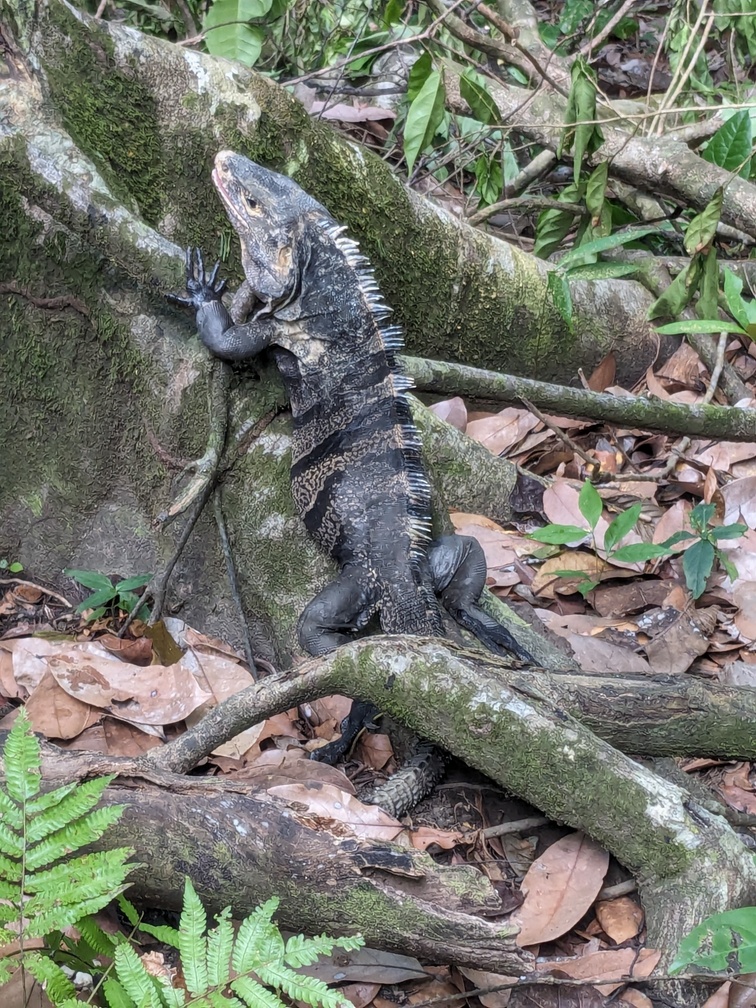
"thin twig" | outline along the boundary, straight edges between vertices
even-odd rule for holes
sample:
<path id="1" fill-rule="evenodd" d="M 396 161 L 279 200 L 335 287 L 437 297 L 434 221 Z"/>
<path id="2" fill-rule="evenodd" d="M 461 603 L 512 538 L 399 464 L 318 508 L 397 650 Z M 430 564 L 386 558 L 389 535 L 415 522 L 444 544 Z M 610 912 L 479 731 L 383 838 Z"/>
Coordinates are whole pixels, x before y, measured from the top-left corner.
<path id="1" fill-rule="evenodd" d="M 238 577 L 222 508 L 221 486 L 219 482 L 215 487 L 213 493 L 213 510 L 226 569 L 227 577 L 231 593 L 237 612 L 246 657 L 250 672 L 255 683 L 259 680 L 260 674 L 256 664 L 246 616 L 239 586 Z"/>
<path id="2" fill-rule="evenodd" d="M 524 396 L 519 396 L 522 402 L 528 410 L 535 416 L 550 430 L 572 451 L 593 469 L 600 469 L 600 464 L 598 460 L 589 455 L 560 428 L 546 417 L 537 407 Z"/>
<path id="3" fill-rule="evenodd" d="M 483 222 L 492 216 L 500 212 L 518 207 L 540 210 L 547 210 L 551 209 L 568 212 L 580 217 L 591 216 L 588 210 L 579 204 L 568 202 L 562 202 L 552 198 L 534 195 L 506 199 L 490 205 L 475 212 L 467 218 L 467 223 L 474 226 Z"/>
<path id="4" fill-rule="evenodd" d="M 0 578 L 0 585 L 7 584 L 11 584 L 20 585 L 33 588 L 39 590 L 44 594 L 59 601 L 64 607 L 69 607 L 73 604 L 63 596 L 48 588 L 33 582 L 27 580 L 16 578 Z"/>
<path id="5" fill-rule="evenodd" d="M 579 50 L 580 55 L 587 57 L 608 37 L 619 22 L 625 15 L 639 0 L 625 0 L 618 10 L 612 15 L 605 25 L 597 35 L 585 43 Z"/>

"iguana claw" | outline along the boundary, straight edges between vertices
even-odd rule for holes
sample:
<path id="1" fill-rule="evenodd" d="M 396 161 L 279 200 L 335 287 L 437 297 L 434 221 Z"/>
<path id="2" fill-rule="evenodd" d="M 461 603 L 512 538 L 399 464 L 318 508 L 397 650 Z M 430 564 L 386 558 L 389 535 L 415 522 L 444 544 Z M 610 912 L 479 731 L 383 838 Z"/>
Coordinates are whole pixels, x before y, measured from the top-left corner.
<path id="1" fill-rule="evenodd" d="M 206 275 L 203 257 L 200 249 L 188 247 L 185 254 L 186 287 L 189 297 L 182 296 L 170 293 L 166 295 L 167 299 L 177 304 L 197 310 L 204 304 L 214 301 L 219 301 L 226 287 L 226 280 L 216 283 L 221 261 L 216 262 L 209 276 Z"/>

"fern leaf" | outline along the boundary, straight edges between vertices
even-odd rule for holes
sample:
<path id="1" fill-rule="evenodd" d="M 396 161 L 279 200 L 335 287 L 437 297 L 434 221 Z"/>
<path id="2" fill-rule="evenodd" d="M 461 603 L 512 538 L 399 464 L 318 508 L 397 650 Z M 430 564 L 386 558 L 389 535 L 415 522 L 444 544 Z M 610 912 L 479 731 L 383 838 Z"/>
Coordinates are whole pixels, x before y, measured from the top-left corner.
<path id="1" fill-rule="evenodd" d="M 109 975 L 103 982 L 102 989 L 104 996 L 109 1008 L 135 1008 L 135 1002 L 127 993 L 123 986 L 118 980 Z"/>
<path id="2" fill-rule="evenodd" d="M 20 836 L 9 828 L 5 821 L 0 818 L 0 854 L 6 855 L 14 859 L 20 859 L 24 851 L 24 846 L 23 841 Z"/>
<path id="3" fill-rule="evenodd" d="M 33 820 L 29 823 L 27 833 L 28 842 L 35 843 L 75 822 L 84 818 L 88 812 L 96 806 L 109 783 L 114 779 L 113 775 L 84 782 L 72 791 L 60 794 L 58 801 L 34 816 Z M 61 792 L 67 791 L 63 788 Z"/>
<path id="4" fill-rule="evenodd" d="M 53 790 L 42 793 L 30 801 L 26 805 L 26 814 L 30 817 L 38 815 L 43 812 L 48 808 L 58 803 L 69 793 L 81 786 L 79 782 L 75 780 L 67 784 Z"/>
<path id="5" fill-rule="evenodd" d="M 74 985 L 58 964 L 48 957 L 37 952 L 31 952 L 24 955 L 23 964 L 39 983 L 44 985 L 49 1000 L 56 1004 L 65 999 L 74 998 L 76 993 Z"/>
<path id="6" fill-rule="evenodd" d="M 32 871 L 68 856 L 70 852 L 98 840 L 108 827 L 118 820 L 122 811 L 121 805 L 94 809 L 83 820 L 71 823 L 47 837 L 26 851 L 26 862 L 28 870 Z"/>
<path id="7" fill-rule="evenodd" d="M 4 749 L 4 762 L 6 791 L 11 798 L 20 803 L 26 802 L 39 792 L 40 785 L 40 772 L 41 762 L 39 741 L 32 733 L 27 713 L 22 709 L 8 735 Z"/>
<path id="8" fill-rule="evenodd" d="M 230 995 L 225 995 L 217 991 L 209 992 L 207 997 L 208 1003 L 212 1008 L 244 1008 L 244 1003 L 237 998 Z"/>
<path id="9" fill-rule="evenodd" d="M 138 923 L 139 930 L 153 936 L 159 941 L 172 947 L 178 949 L 180 939 L 178 930 L 167 925 L 150 925 L 143 923 Z"/>
<path id="10" fill-rule="evenodd" d="M 89 947 L 96 956 L 103 956 L 112 958 L 116 944 L 113 937 L 105 932 L 92 916 L 81 917 L 77 922 L 77 927 L 82 939 Z"/>
<path id="11" fill-rule="evenodd" d="M 116 888 L 122 884 L 128 872 L 128 867 L 124 863 L 134 850 L 130 848 L 117 848 L 80 856 L 55 865 L 52 868 L 28 874 L 25 883 L 27 892 L 39 894 L 43 898 L 47 893 L 54 892 L 56 901 L 67 903 L 92 898 L 107 888 Z"/>
<path id="12" fill-rule="evenodd" d="M 234 943 L 234 930 L 230 919 L 231 913 L 230 908 L 225 908 L 217 917 L 217 926 L 209 931 L 207 938 L 207 963 L 208 985 L 222 989 L 227 985 L 230 977 L 230 959 Z"/>
<path id="13" fill-rule="evenodd" d="M 10 881 L 18 882 L 22 876 L 22 870 L 20 861 L 10 859 L 0 854 L 0 878 Z"/>
<path id="14" fill-rule="evenodd" d="M 0 789 L 0 816 L 6 824 L 16 831 L 20 831 L 23 823 L 23 817 L 19 805 L 10 798 L 5 791 Z"/>
<path id="15" fill-rule="evenodd" d="M 179 929 L 179 948 L 183 974 L 189 993 L 196 995 L 204 994 L 208 990 L 207 943 L 205 935 L 207 920 L 205 910 L 188 876 L 185 882 L 183 905 Z"/>
<path id="16" fill-rule="evenodd" d="M 167 1008 L 185 1008 L 186 1004 L 186 993 L 184 988 L 168 986 L 166 982 L 162 982 L 160 989 L 160 994 L 163 1002 Z M 193 998 L 192 1001 L 192 1008 L 202 1008 L 209 1003 L 202 997 L 198 1000 Z"/>
<path id="17" fill-rule="evenodd" d="M 18 920 L 19 916 L 20 899 L 21 895 L 19 887 L 16 887 L 12 902 L 7 903 L 0 901 L 0 922 L 5 923 Z"/>
<path id="18" fill-rule="evenodd" d="M 257 967 L 255 972 L 264 983 L 286 993 L 290 998 L 312 1005 L 340 1005 L 344 1003 L 344 998 L 336 992 L 330 990 L 324 982 L 316 978 L 298 974 L 282 964 L 271 964 Z"/>
<path id="19" fill-rule="evenodd" d="M 148 973 L 144 965 L 132 947 L 126 943 L 115 948 L 114 961 L 117 978 L 126 994 L 139 1006 L 145 1005 L 149 1008 L 163 1008 L 155 981 Z"/>
<path id="20" fill-rule="evenodd" d="M 237 993 L 248 1008 L 283 1008 L 283 1004 L 278 996 L 247 976 L 241 976 L 233 980 L 230 985 L 232 990 Z"/>
<path id="21" fill-rule="evenodd" d="M 17 961 L 6 958 L 0 958 L 0 988 L 9 981 L 15 972 L 19 965 Z M 0 937 L 0 941 L 4 944 L 8 944 L 10 940 L 6 940 L 5 937 Z"/>
<path id="22" fill-rule="evenodd" d="M 277 897 L 273 897 L 257 907 L 241 924 L 237 936 L 232 957 L 232 967 L 236 973 L 247 973 L 253 970 L 261 958 L 261 949 L 272 932 L 278 932 L 271 920 L 279 904 Z M 283 947 L 283 939 L 279 938 Z"/>
<path id="23" fill-rule="evenodd" d="M 97 913 L 112 899 L 115 894 L 106 892 L 95 898 L 84 900 L 77 904 L 67 906 L 63 905 L 53 906 L 48 910 L 37 915 L 28 921 L 24 932 L 27 937 L 41 937 L 56 928 L 62 929 L 75 924 L 81 917 Z"/>

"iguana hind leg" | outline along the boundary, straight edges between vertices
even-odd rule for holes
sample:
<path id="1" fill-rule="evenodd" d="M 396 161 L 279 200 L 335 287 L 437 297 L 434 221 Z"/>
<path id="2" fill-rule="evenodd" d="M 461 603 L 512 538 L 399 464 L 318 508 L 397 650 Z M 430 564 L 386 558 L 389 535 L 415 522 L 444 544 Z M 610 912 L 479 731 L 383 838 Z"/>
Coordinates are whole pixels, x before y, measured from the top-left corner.
<path id="1" fill-rule="evenodd" d="M 428 555 L 434 590 L 440 595 L 442 604 L 459 624 L 474 634 L 490 650 L 501 655 L 512 654 L 526 661 L 533 661 L 532 656 L 520 646 L 510 632 L 477 605 L 486 582 L 487 566 L 483 549 L 475 538 L 450 534 L 433 541 L 429 546 Z"/>
<path id="2" fill-rule="evenodd" d="M 298 636 L 302 648 L 312 655 L 323 655 L 353 639 L 354 634 L 365 627 L 376 610 L 374 593 L 369 591 L 365 583 L 364 575 L 354 568 L 348 566 L 343 569 L 336 579 L 320 591 L 304 610 L 298 624 Z"/>

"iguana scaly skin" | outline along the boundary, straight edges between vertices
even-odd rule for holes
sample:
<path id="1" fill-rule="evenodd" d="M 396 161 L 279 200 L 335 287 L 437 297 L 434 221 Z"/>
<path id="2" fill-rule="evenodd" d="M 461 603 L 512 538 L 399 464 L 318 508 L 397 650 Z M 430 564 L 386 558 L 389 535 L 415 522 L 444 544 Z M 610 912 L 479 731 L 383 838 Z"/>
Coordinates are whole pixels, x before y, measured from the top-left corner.
<path id="1" fill-rule="evenodd" d="M 246 304 L 254 304 L 243 324 L 235 324 L 220 299 L 224 284 L 216 284 L 217 268 L 206 278 L 200 253 L 187 252 L 187 304 L 195 307 L 198 332 L 211 353 L 230 361 L 245 360 L 270 347 L 289 395 L 293 420 L 292 491 L 296 507 L 312 537 L 336 560 L 341 573 L 306 606 L 299 623 L 300 644 L 311 654 L 320 655 L 353 638 L 377 613 L 384 632 L 443 636 L 445 627 L 436 594 L 454 617 L 495 651 L 511 650 L 525 656 L 509 633 L 476 605 L 485 582 L 486 564 L 476 540 L 452 535 L 430 542 L 430 491 L 406 394 L 412 382 L 398 369 L 395 356 L 401 331 L 384 323 L 390 311 L 380 296 L 370 265 L 326 209 L 290 180 L 227 150 L 215 158 L 213 180 L 240 240 L 247 285 Z"/>

